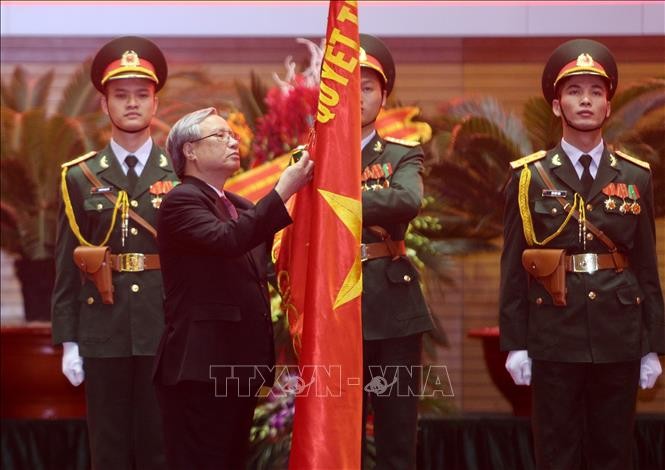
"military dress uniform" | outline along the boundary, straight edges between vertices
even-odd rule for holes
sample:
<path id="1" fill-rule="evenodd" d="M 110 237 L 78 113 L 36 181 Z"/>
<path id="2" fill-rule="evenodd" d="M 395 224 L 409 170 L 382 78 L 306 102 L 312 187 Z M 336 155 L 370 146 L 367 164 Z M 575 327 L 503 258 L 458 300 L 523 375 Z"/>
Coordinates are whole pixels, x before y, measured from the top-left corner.
<path id="1" fill-rule="evenodd" d="M 72 252 L 81 244 L 72 231 L 63 206 L 59 215 L 57 252 L 58 278 L 54 291 L 53 342 L 75 341 L 79 343 L 81 357 L 109 357 L 148 356 L 155 354 L 164 324 L 162 279 L 160 270 L 113 272 L 114 301 L 112 305 L 104 304 L 96 287 L 91 281 L 81 282 L 81 272 L 74 263 Z M 115 194 L 127 187 L 127 178 L 111 149 L 109 145 L 102 151 L 86 155 L 84 160 L 77 159 L 67 164 L 66 184 L 76 221 L 85 239 L 95 244 L 103 240 L 112 222 L 115 204 L 104 195 L 105 191 L 94 190 L 92 184 L 80 169 L 79 162 L 84 161 L 106 190 Z M 155 191 L 156 182 L 178 183 L 170 161 L 159 147 L 153 144 L 150 156 L 133 193 L 128 195 L 130 208 L 154 226 L 159 205 L 164 194 L 161 190 Z M 129 218 L 127 234 L 123 245 L 121 215 L 117 214 L 111 237 L 107 244 L 114 255 L 132 253 L 157 254 L 156 242 L 153 235 Z"/>
<path id="2" fill-rule="evenodd" d="M 362 164 L 364 169 L 381 168 L 384 175 L 377 178 L 368 177 L 363 183 L 362 201 L 363 219 L 362 244 L 382 243 L 382 235 L 371 228 L 378 225 L 386 231 L 392 241 L 403 241 L 410 222 L 419 212 L 423 195 L 422 174 L 424 153 L 417 143 L 388 138 L 384 139 L 376 135 L 362 150 Z M 385 256 L 363 262 L 363 292 L 362 297 L 363 333 L 365 341 L 408 336 L 430 330 L 432 323 L 419 283 L 418 271 L 402 253 L 396 260 L 389 253 Z"/>
<path id="3" fill-rule="evenodd" d="M 527 350 L 532 361 L 533 413 L 532 421 L 538 469 L 574 469 L 585 459 L 589 469 L 627 469 L 632 467 L 631 453 L 635 407 L 641 357 L 650 352 L 665 353 L 665 329 L 663 317 L 663 299 L 657 271 L 652 180 L 648 164 L 622 152 L 613 152 L 605 146 L 590 190 L 586 191 L 569 157 L 560 145 L 546 152 L 541 151 L 511 163 L 512 175 L 507 187 L 504 220 L 504 246 L 501 260 L 500 321 L 501 349 L 505 351 Z M 565 306 L 556 305 L 553 298 L 541 283 L 530 277 L 522 263 L 522 254 L 528 248 L 565 249 Z M 587 41 L 573 42 L 556 64 L 546 67 L 547 72 L 562 70 L 560 65 L 590 49 Z M 615 256 L 598 235 L 588 228 L 592 223 L 617 246 Z M 593 56 L 615 74 L 616 68 L 602 51 L 592 49 Z M 553 78 L 544 79 L 547 100 L 554 99 Z M 616 86 L 616 75 L 609 76 L 609 97 Z M 580 215 L 581 221 L 567 215 L 571 206 Z"/>
<path id="4" fill-rule="evenodd" d="M 148 229 L 154 227 L 162 197 L 178 182 L 170 160 L 153 141 L 150 154 L 133 188 L 110 145 L 98 152 L 91 152 L 63 165 L 63 203 L 60 207 L 56 248 L 56 277 L 52 309 L 52 332 L 54 344 L 73 342 L 78 344 L 84 366 L 89 435 L 93 469 L 145 468 L 165 468 L 161 423 L 150 375 L 153 360 L 164 325 L 162 278 L 158 260 L 156 238 Z M 73 260 L 74 248 L 85 244 L 81 239 L 92 245 L 104 245 L 110 248 L 112 263 L 113 304 L 105 303 L 94 283 L 85 277 Z M 93 63 L 92 79 L 101 92 L 100 71 L 109 71 L 107 65 L 124 51 L 151 60 L 162 86 L 166 78 L 166 64 L 157 46 L 142 38 L 129 37 L 114 40 L 101 49 Z M 131 78 L 146 78 L 140 68 L 146 63 L 135 60 L 130 65 L 118 65 L 116 73 L 129 68 Z M 150 226 L 145 227 L 128 215 L 132 210 Z M 93 184 L 83 170 L 85 164 L 97 182 Z M 107 195 L 126 202 L 117 206 Z"/>
<path id="5" fill-rule="evenodd" d="M 422 332 L 432 330 L 433 324 L 419 284 L 419 274 L 406 256 L 404 237 L 410 222 L 419 212 L 423 195 L 422 173 L 424 156 L 422 148 L 415 142 L 388 138 L 384 139 L 375 134 L 362 150 L 362 211 L 363 223 L 361 253 L 363 264 L 362 318 L 365 397 L 363 404 L 363 430 L 369 401 L 374 411 L 374 436 L 376 452 L 376 469 L 406 469 L 415 467 L 416 451 L 418 392 L 421 386 L 418 374 L 408 374 L 413 368 L 421 365 Z M 369 35 L 361 34 L 360 65 L 376 71 L 384 79 L 387 95 L 392 90 L 395 74 L 394 65 L 389 51 L 381 41 Z"/>
<path id="6" fill-rule="evenodd" d="M 370 398 L 374 413 L 374 437 L 377 450 L 376 468 L 411 468 L 415 461 L 418 392 L 421 385 L 417 374 L 411 375 L 407 372 L 421 364 L 421 338 L 423 332 L 431 330 L 433 326 L 419 283 L 418 271 L 398 247 L 394 257 L 388 249 L 383 256 L 367 259 L 363 264 L 362 318 L 364 340 L 363 347 L 366 391 L 373 378 L 383 377 L 388 384 L 398 381 L 386 391 L 370 392 Z M 421 175 L 423 158 L 423 151 L 417 144 L 375 137 L 363 148 L 362 159 L 363 168 L 382 168 L 384 176 L 376 179 L 370 177 L 365 181 L 362 196 L 363 226 L 361 247 L 371 253 L 371 247 L 385 245 L 383 238 L 388 234 L 390 243 L 403 240 L 410 221 L 417 215 L 420 208 L 423 192 Z M 375 226 L 381 227 L 386 231 L 377 233 Z M 368 254 L 361 252 L 361 259 Z"/>

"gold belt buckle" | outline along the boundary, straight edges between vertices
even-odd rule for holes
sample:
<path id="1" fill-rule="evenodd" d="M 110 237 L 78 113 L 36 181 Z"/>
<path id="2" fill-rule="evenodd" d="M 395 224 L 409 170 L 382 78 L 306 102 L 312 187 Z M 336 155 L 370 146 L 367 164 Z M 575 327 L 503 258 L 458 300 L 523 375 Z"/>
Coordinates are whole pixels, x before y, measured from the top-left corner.
<path id="1" fill-rule="evenodd" d="M 582 272 L 591 274 L 598 270 L 598 261 L 597 254 L 593 253 L 585 253 L 581 254 L 572 255 L 573 263 L 573 272 Z"/>
<path id="2" fill-rule="evenodd" d="M 121 272 L 137 272 L 144 271 L 145 267 L 144 258 L 145 260 L 145 255 L 141 253 L 123 253 L 118 255 L 118 270 Z"/>

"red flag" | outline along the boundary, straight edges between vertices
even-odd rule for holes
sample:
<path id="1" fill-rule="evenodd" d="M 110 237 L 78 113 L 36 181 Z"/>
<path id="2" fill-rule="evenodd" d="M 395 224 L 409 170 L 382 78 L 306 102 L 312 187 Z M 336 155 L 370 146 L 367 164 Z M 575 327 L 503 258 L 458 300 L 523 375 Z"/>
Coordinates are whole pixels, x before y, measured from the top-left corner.
<path id="1" fill-rule="evenodd" d="M 292 206 L 293 224 L 284 231 L 278 246 L 277 277 L 299 356 L 299 365 L 302 386 L 296 397 L 293 436 L 289 465 L 291 469 L 360 468 L 362 405 L 362 334 L 360 297 L 362 290 L 362 270 L 359 253 L 362 223 L 360 169 L 360 90 L 358 18 L 356 1 L 330 1 L 328 22 L 314 135 L 309 150 L 315 166 L 313 183 L 297 195 Z"/>

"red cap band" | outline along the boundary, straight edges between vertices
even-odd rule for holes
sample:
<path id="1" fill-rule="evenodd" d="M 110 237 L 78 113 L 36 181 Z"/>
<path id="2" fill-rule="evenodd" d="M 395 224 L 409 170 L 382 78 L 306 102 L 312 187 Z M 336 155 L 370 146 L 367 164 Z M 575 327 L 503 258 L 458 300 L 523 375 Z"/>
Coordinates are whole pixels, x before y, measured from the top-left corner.
<path id="1" fill-rule="evenodd" d="M 125 78 L 141 78 L 148 79 L 156 83 L 160 83 L 155 73 L 155 68 L 151 62 L 141 58 L 133 51 L 125 51 L 120 59 L 112 62 L 105 69 L 101 83 L 103 85 L 110 80 Z"/>

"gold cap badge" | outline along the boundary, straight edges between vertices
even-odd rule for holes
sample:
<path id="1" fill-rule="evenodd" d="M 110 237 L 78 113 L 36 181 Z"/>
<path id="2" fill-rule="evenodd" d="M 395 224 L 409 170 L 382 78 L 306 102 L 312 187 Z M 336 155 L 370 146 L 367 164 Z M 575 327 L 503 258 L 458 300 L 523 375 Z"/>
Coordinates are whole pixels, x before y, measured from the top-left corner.
<path id="1" fill-rule="evenodd" d="M 593 67 L 594 63 L 594 61 L 591 55 L 587 53 L 583 53 L 578 56 L 576 63 L 577 67 Z"/>
<path id="2" fill-rule="evenodd" d="M 140 66 L 140 62 L 138 54 L 132 50 L 128 50 L 123 53 L 121 57 L 120 65 L 126 67 L 133 67 Z"/>

